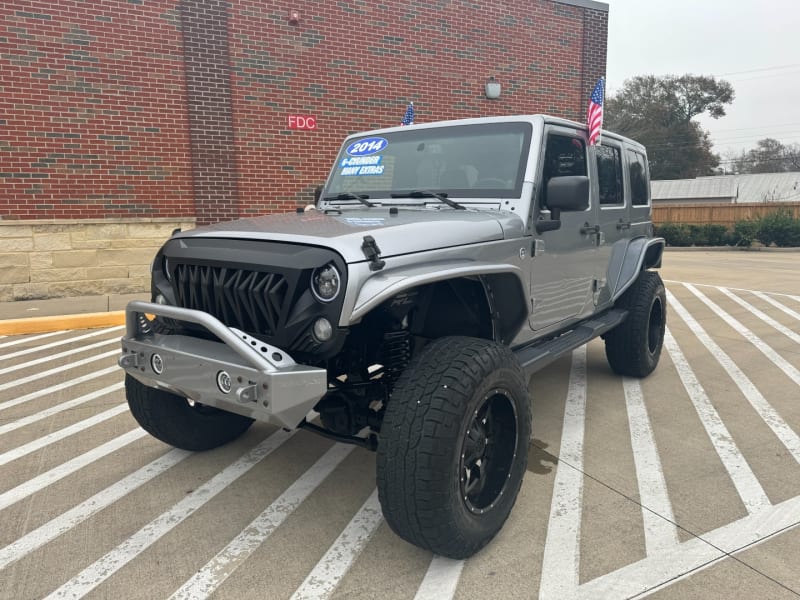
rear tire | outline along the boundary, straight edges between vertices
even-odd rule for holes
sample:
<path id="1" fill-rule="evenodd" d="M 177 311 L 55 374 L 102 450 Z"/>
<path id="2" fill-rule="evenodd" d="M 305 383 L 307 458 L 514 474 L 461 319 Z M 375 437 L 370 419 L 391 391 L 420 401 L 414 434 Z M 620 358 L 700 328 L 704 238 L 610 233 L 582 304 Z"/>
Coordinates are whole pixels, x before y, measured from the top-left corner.
<path id="1" fill-rule="evenodd" d="M 444 556 L 457 559 L 469 557 L 486 545 L 501 529 L 515 502 L 526 469 L 531 425 L 530 406 L 526 382 L 519 364 L 509 349 L 488 340 L 462 337 L 446 337 L 432 342 L 416 357 L 398 380 L 387 406 L 381 430 L 377 459 L 377 477 L 379 496 L 384 515 L 391 529 L 406 541 Z"/>
<path id="2" fill-rule="evenodd" d="M 658 364 L 664 340 L 667 308 L 665 288 L 659 274 L 653 271 L 642 271 L 637 279 L 618 301 L 616 306 L 628 310 L 628 316 L 624 322 L 605 335 L 606 356 L 613 371 L 621 375 L 636 377 L 644 377 L 650 374 Z"/>
<path id="3" fill-rule="evenodd" d="M 208 406 L 197 404 L 191 405 L 187 399 L 171 393 L 146 386 L 131 376 L 126 374 L 125 384 L 126 394 L 131 412 L 142 428 L 161 441 L 182 449 L 194 451 L 209 450 L 225 444 L 241 436 L 253 423 L 252 419 Z"/>

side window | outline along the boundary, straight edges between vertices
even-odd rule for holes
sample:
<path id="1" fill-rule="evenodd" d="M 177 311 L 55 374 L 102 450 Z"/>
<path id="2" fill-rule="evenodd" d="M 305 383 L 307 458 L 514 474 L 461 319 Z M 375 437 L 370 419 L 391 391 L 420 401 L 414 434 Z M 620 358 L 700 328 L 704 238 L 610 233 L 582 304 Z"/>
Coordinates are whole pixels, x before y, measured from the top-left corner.
<path id="1" fill-rule="evenodd" d="M 599 189 L 599 200 L 601 205 L 619 205 L 624 203 L 621 155 L 619 148 L 601 145 L 596 147 L 596 153 Z"/>
<path id="2" fill-rule="evenodd" d="M 550 134 L 546 141 L 542 185 L 540 196 L 542 208 L 547 208 L 546 194 L 548 181 L 554 177 L 587 175 L 586 151 L 584 141 L 577 137 L 555 134 Z"/>
<path id="3" fill-rule="evenodd" d="M 628 153 L 630 180 L 632 199 L 633 206 L 649 205 L 649 181 L 647 163 L 645 156 L 629 149 Z"/>

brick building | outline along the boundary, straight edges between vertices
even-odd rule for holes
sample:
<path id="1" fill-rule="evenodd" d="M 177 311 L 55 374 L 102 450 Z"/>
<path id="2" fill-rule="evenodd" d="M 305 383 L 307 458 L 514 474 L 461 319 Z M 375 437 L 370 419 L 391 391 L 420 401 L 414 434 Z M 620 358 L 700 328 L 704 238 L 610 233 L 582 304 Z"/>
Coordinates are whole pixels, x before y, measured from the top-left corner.
<path id="1" fill-rule="evenodd" d="M 354 131 L 398 124 L 409 101 L 414 101 L 418 122 L 467 117 L 544 112 L 582 121 L 593 84 L 605 72 L 608 6 L 591 0 L 345 0 L 278 3 L 270 0 L 7 0 L 0 5 L 0 300 L 137 290 L 147 285 L 146 258 L 173 227 L 292 209 L 309 201 L 314 187 L 324 179 L 342 137 Z M 310 130 L 289 128 L 290 115 L 313 115 L 316 127 Z M 497 100 L 485 98 L 484 83 L 493 76 L 503 87 Z M 104 281 L 88 288 L 81 281 Z"/>

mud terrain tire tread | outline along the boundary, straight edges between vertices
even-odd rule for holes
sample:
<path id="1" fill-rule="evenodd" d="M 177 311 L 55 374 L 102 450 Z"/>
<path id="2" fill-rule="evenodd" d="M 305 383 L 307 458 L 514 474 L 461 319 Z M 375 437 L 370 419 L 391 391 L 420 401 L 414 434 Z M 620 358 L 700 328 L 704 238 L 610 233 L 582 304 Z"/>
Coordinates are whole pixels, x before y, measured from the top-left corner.
<path id="1" fill-rule="evenodd" d="M 126 395 L 131 413 L 142 428 L 158 439 L 177 448 L 194 451 L 209 450 L 225 444 L 241 436 L 253 423 L 252 419 L 232 413 L 207 407 L 191 407 L 185 398 L 160 390 L 146 386 L 131 376 L 126 374 L 125 383 Z"/>
<path id="2" fill-rule="evenodd" d="M 471 556 L 490 541 L 502 527 L 513 506 L 526 470 L 531 426 L 530 404 L 526 380 L 516 359 L 508 348 L 487 340 L 467 337 L 446 337 L 431 342 L 411 363 L 398 380 L 383 419 L 377 459 L 377 481 L 380 500 L 387 523 L 401 537 L 414 544 L 444 556 L 459 559 Z M 476 406 L 496 387 L 509 391 L 516 410 L 517 435 L 516 454 L 505 489 L 493 508 L 479 516 L 468 510 L 461 497 L 459 468 L 464 431 Z"/>

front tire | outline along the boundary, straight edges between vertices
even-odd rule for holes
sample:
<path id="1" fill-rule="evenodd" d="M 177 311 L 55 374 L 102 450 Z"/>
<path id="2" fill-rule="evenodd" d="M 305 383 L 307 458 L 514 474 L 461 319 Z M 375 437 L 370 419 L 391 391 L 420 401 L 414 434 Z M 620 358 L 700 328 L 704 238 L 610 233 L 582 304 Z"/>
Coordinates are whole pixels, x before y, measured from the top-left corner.
<path id="1" fill-rule="evenodd" d="M 158 439 L 177 448 L 194 451 L 209 450 L 225 444 L 241 436 L 253 423 L 252 419 L 208 406 L 190 403 L 187 399 L 162 390 L 149 387 L 127 374 L 124 383 L 130 411 L 142 428 Z"/>
<path id="2" fill-rule="evenodd" d="M 657 366 L 662 349 L 665 331 L 667 306 L 665 288 L 659 274 L 653 271 L 642 271 L 631 287 L 625 292 L 615 306 L 628 310 L 628 316 L 624 322 L 605 335 L 606 355 L 610 366 L 615 373 L 634 377 L 644 377 L 650 374 Z"/>
<path id="3" fill-rule="evenodd" d="M 394 532 L 411 543 L 446 557 L 461 559 L 469 557 L 486 545 L 501 529 L 515 502 L 526 469 L 531 426 L 531 417 L 527 386 L 521 368 L 510 350 L 493 342 L 477 338 L 447 337 L 432 342 L 412 362 L 399 379 L 386 408 L 377 455 L 377 477 L 379 497 L 385 518 Z"/>

